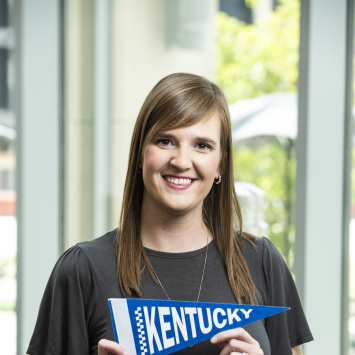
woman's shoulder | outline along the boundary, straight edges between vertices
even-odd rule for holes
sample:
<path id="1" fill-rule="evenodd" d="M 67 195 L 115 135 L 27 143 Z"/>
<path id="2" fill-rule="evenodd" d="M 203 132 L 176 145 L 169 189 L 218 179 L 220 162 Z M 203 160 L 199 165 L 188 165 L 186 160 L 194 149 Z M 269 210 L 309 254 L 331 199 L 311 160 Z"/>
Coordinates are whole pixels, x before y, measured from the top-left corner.
<path id="1" fill-rule="evenodd" d="M 43 295 L 36 325 L 29 348 L 27 353 L 34 354 L 50 353 L 61 354 L 68 353 L 68 344 L 71 344 L 71 353 L 89 353 L 90 335 L 94 330 L 101 307 L 107 307 L 107 299 L 105 295 L 105 302 L 100 298 L 103 292 L 99 291 L 107 283 L 111 288 L 117 285 L 116 277 L 115 250 L 115 231 L 111 231 L 103 236 L 93 240 L 76 244 L 63 253 L 54 267 Z M 51 349 L 46 352 L 42 349 Z"/>
<path id="2" fill-rule="evenodd" d="M 261 263 L 264 249 L 264 237 L 248 236 L 245 237 L 243 241 L 243 253 L 247 263 L 251 263 L 255 265 L 255 263 Z"/>
<path id="3" fill-rule="evenodd" d="M 89 241 L 81 242 L 75 245 L 86 255 L 91 259 L 95 259 L 105 257 L 107 258 L 114 257 L 115 259 L 116 253 L 117 229 L 115 229 L 109 232 L 108 232 L 102 236 Z"/>
<path id="4" fill-rule="evenodd" d="M 264 294 L 265 301 L 270 305 L 273 305 L 276 293 L 280 294 L 282 289 L 286 294 L 290 290 L 294 290 L 296 295 L 294 281 L 292 275 L 281 253 L 274 243 L 265 237 L 258 237 L 254 240 L 254 245 L 245 241 L 244 255 L 254 283 L 258 285 L 259 291 Z"/>
<path id="5" fill-rule="evenodd" d="M 92 279 L 94 274 L 99 271 L 107 270 L 105 271 L 116 270 L 116 252 L 115 239 L 116 231 L 114 230 L 96 239 L 79 243 L 73 246 L 67 250 L 61 255 L 53 269 L 49 282 L 53 281 L 56 283 L 67 283 L 72 281 L 83 280 L 89 281 L 88 278 Z"/>
<path id="6" fill-rule="evenodd" d="M 264 237 L 254 237 L 253 239 L 249 238 L 250 239 L 244 241 L 244 245 L 243 252 L 247 262 L 249 261 L 254 264 L 257 262 L 261 264 L 278 263 L 284 263 L 284 260 L 278 248 L 268 238 Z"/>
<path id="7" fill-rule="evenodd" d="M 267 294 L 271 293 L 274 287 L 284 282 L 292 282 L 292 276 L 284 259 L 277 247 L 266 237 L 256 237 L 251 243 L 247 241 L 244 242 L 244 246 L 243 253 L 254 283 L 260 292 L 265 294 L 265 301 L 270 298 Z"/>

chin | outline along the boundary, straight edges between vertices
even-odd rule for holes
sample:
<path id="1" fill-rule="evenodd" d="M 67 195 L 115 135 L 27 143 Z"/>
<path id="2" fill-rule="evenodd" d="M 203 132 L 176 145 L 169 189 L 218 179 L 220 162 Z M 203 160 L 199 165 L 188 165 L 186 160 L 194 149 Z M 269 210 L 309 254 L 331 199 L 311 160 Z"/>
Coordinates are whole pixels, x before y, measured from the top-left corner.
<path id="1" fill-rule="evenodd" d="M 180 215 L 188 212 L 198 207 L 199 204 L 195 205 L 194 205 L 190 203 L 186 203 L 186 201 L 182 202 L 170 201 L 169 202 L 165 204 L 166 209 L 171 213 Z"/>
<path id="2" fill-rule="evenodd" d="M 169 212 L 177 214 L 182 214 L 188 212 L 191 208 L 190 206 L 184 205 L 172 205 L 170 204 L 165 207 L 169 210 Z"/>

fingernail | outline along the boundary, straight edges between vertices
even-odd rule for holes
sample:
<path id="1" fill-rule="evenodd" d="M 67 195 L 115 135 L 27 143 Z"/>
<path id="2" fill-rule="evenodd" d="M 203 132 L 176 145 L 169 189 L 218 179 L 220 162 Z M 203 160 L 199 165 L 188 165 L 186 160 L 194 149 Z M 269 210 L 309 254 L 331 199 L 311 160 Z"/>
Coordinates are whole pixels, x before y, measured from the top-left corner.
<path id="1" fill-rule="evenodd" d="M 214 343 L 217 339 L 216 335 L 215 337 L 214 335 L 211 339 L 211 342 Z"/>
<path id="2" fill-rule="evenodd" d="M 124 350 L 123 355 L 129 355 L 129 354 L 126 350 L 125 352 Z"/>

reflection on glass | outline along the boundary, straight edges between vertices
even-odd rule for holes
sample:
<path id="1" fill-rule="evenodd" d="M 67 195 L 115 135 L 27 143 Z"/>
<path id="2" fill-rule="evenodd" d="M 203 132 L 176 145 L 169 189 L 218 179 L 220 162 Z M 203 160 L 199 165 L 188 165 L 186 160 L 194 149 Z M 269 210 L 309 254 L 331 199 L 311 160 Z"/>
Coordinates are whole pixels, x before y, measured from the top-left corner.
<path id="1" fill-rule="evenodd" d="M 15 119 L 13 111 L 13 89 L 13 68 L 14 64 L 13 53 L 13 30 L 10 19 L 12 1 L 1 1 L 0 4 L 0 335 L 1 353 L 12 355 L 16 354 L 16 311 L 15 311 L 17 292 L 16 276 L 17 232 L 16 210 L 15 169 L 16 165 L 15 144 L 16 135 L 15 126 Z"/>
<path id="2" fill-rule="evenodd" d="M 349 355 L 355 355 L 355 212 L 355 206 L 354 193 L 355 157 L 355 150 L 353 146 L 353 150 L 352 154 L 353 158 L 352 167 L 352 191 L 353 189 L 352 198 L 351 220 L 350 225 L 350 240 L 349 247 L 350 255 L 349 290 L 349 351 Z"/>
<path id="3" fill-rule="evenodd" d="M 351 216 L 349 232 L 349 329 L 349 355 L 355 355 L 355 56 L 354 59 L 354 63 L 353 92 L 353 106 L 352 113 L 353 125 L 352 148 L 352 159 L 351 182 Z"/>
<path id="4" fill-rule="evenodd" d="M 294 143 L 297 136 L 297 97 L 299 26 L 299 18 L 300 4 L 298 0 L 281 0 L 274 8 L 265 1 L 245 1 L 252 11 L 252 23 L 232 13 L 219 12 L 217 19 L 217 81 L 226 94 L 230 106 L 235 154 L 235 176 L 237 180 L 252 183 L 265 192 L 265 202 L 258 207 L 259 212 L 255 216 L 267 226 L 265 233 L 278 247 L 291 269 L 293 264 L 294 226 L 295 177 L 296 165 Z M 249 220 L 245 207 L 242 200 L 244 219 Z"/>
<path id="5" fill-rule="evenodd" d="M 349 304 L 349 355 L 355 355 L 355 145 L 354 138 L 355 136 L 353 132 L 352 162 L 351 183 L 352 188 L 351 201 L 351 216 L 349 238 Z M 353 127 L 355 127 L 355 98 L 354 96 L 353 115 Z M 355 80 L 354 82 L 354 94 L 355 92 Z"/>

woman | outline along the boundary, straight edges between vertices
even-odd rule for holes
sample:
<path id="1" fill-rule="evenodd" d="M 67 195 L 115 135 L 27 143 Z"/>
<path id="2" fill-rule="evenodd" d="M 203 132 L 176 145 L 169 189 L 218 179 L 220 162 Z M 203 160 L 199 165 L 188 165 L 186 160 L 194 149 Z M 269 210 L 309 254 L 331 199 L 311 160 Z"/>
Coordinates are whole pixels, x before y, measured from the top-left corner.
<path id="1" fill-rule="evenodd" d="M 64 253 L 54 268 L 43 297 L 37 323 L 28 351 L 29 355 L 46 354 L 128 354 L 122 346 L 113 342 L 114 338 L 107 299 L 125 297 L 228 303 L 244 303 L 290 307 L 292 310 L 250 324 L 242 328 L 221 332 L 210 340 L 178 352 L 182 354 L 302 354 L 301 344 L 313 339 L 307 324 L 292 277 L 279 252 L 268 239 L 255 237 L 242 231 L 241 211 L 234 189 L 231 130 L 227 103 L 221 90 L 213 83 L 197 75 L 178 73 L 163 78 L 152 90 L 143 104 L 136 123 L 132 139 L 119 228 L 95 240 L 78 244 Z M 239 231 L 233 229 L 234 210 L 239 224 Z"/>

